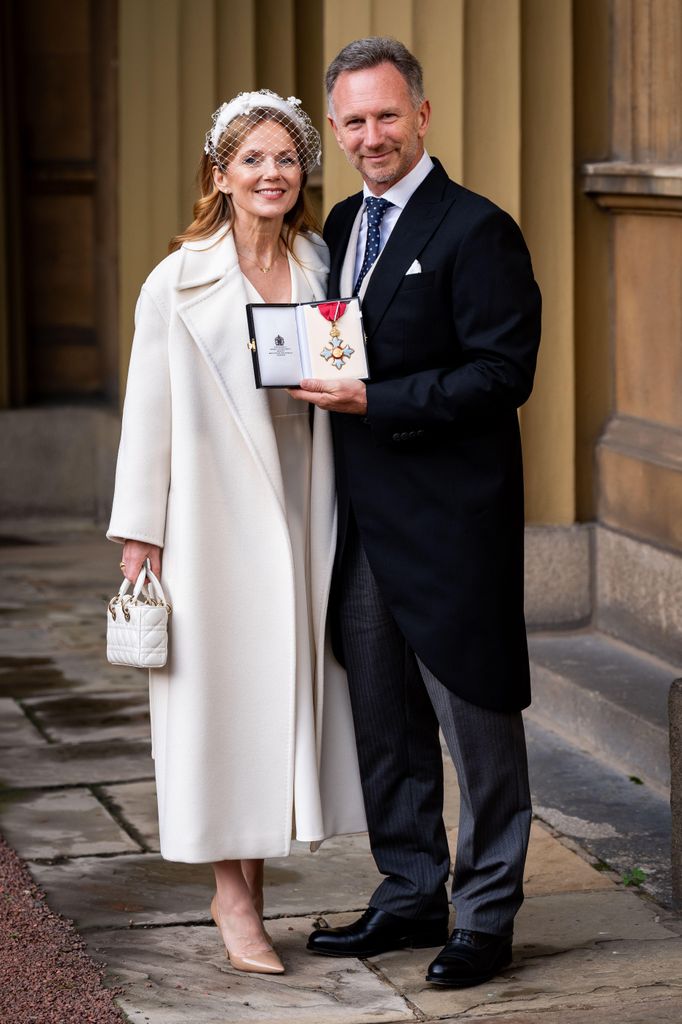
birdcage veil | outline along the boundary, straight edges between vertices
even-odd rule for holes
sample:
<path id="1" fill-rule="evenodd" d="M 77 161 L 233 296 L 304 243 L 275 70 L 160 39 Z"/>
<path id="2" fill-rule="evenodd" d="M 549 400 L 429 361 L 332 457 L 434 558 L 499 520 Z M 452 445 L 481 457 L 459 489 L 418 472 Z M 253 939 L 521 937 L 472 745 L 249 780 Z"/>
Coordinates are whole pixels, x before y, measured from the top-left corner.
<path id="1" fill-rule="evenodd" d="M 262 126 L 259 136 L 260 142 L 258 149 L 250 158 L 255 162 L 269 151 L 284 165 L 295 159 L 307 174 L 321 161 L 321 138 L 307 114 L 301 109 L 301 100 L 292 96 L 285 99 L 274 92 L 265 90 L 241 93 L 228 102 L 221 105 L 213 114 L 211 127 L 206 134 L 205 151 L 213 163 L 224 171 L 232 157 L 243 147 L 249 134 L 258 126 Z M 283 127 L 290 142 L 282 134 Z"/>

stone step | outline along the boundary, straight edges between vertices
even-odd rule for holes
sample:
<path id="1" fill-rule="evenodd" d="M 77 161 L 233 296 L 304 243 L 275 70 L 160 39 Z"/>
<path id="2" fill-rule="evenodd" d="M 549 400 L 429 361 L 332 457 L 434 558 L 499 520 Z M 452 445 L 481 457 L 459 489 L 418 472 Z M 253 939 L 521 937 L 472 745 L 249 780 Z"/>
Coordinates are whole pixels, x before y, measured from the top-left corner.
<path id="1" fill-rule="evenodd" d="M 640 778 L 660 791 L 669 790 L 670 780 L 667 702 L 670 686 L 682 673 L 671 664 L 597 631 L 587 629 L 582 631 L 530 633 L 529 642 L 534 699 L 527 716 L 563 736 L 579 749 L 585 750 L 628 775 Z"/>
<path id="2" fill-rule="evenodd" d="M 579 749 L 557 733 L 539 724 L 524 713 L 533 809 L 534 815 L 621 877 L 638 867 L 645 874 L 639 888 L 661 906 L 670 907 L 672 903 L 671 850 L 672 828 L 670 802 L 657 788 L 633 783 L 623 771 Z"/>

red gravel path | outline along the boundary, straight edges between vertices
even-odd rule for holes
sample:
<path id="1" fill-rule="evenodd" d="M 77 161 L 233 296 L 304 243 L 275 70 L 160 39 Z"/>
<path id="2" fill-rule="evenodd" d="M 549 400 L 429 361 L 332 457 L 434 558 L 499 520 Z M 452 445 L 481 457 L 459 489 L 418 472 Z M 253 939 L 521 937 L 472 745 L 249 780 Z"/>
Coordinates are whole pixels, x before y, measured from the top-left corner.
<path id="1" fill-rule="evenodd" d="M 0 1023 L 5 1024 L 121 1024 L 125 1019 L 114 1005 L 112 992 L 102 986 L 102 972 L 89 957 L 72 923 L 54 914 L 46 904 L 44 895 L 34 883 L 25 864 L 0 836 Z"/>

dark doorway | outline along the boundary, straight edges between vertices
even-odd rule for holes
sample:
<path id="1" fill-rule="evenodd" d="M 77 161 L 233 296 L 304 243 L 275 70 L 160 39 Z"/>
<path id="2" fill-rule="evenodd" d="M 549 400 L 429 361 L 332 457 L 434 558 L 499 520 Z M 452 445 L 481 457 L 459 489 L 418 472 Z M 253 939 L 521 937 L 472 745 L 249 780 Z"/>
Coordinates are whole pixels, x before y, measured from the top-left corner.
<path id="1" fill-rule="evenodd" d="M 115 400 L 117 392 L 117 281 L 116 90 L 117 0 L 11 0 L 3 5 L 3 107 L 10 350 L 10 399 L 13 406 L 68 400 Z"/>

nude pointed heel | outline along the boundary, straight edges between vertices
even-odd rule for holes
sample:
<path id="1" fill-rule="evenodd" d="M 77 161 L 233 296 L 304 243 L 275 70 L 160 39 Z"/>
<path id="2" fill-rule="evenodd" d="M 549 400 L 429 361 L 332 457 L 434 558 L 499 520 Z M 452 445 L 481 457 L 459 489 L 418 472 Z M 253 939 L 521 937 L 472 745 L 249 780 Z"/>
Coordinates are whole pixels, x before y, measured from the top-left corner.
<path id="1" fill-rule="evenodd" d="M 237 970 L 250 973 L 275 974 L 284 974 L 285 967 L 274 949 L 264 951 L 250 957 L 243 957 L 236 953 L 232 952 L 225 946 L 227 958 L 232 966 Z M 217 908 L 216 897 L 211 900 L 211 915 L 222 936 L 222 933 Z"/>

